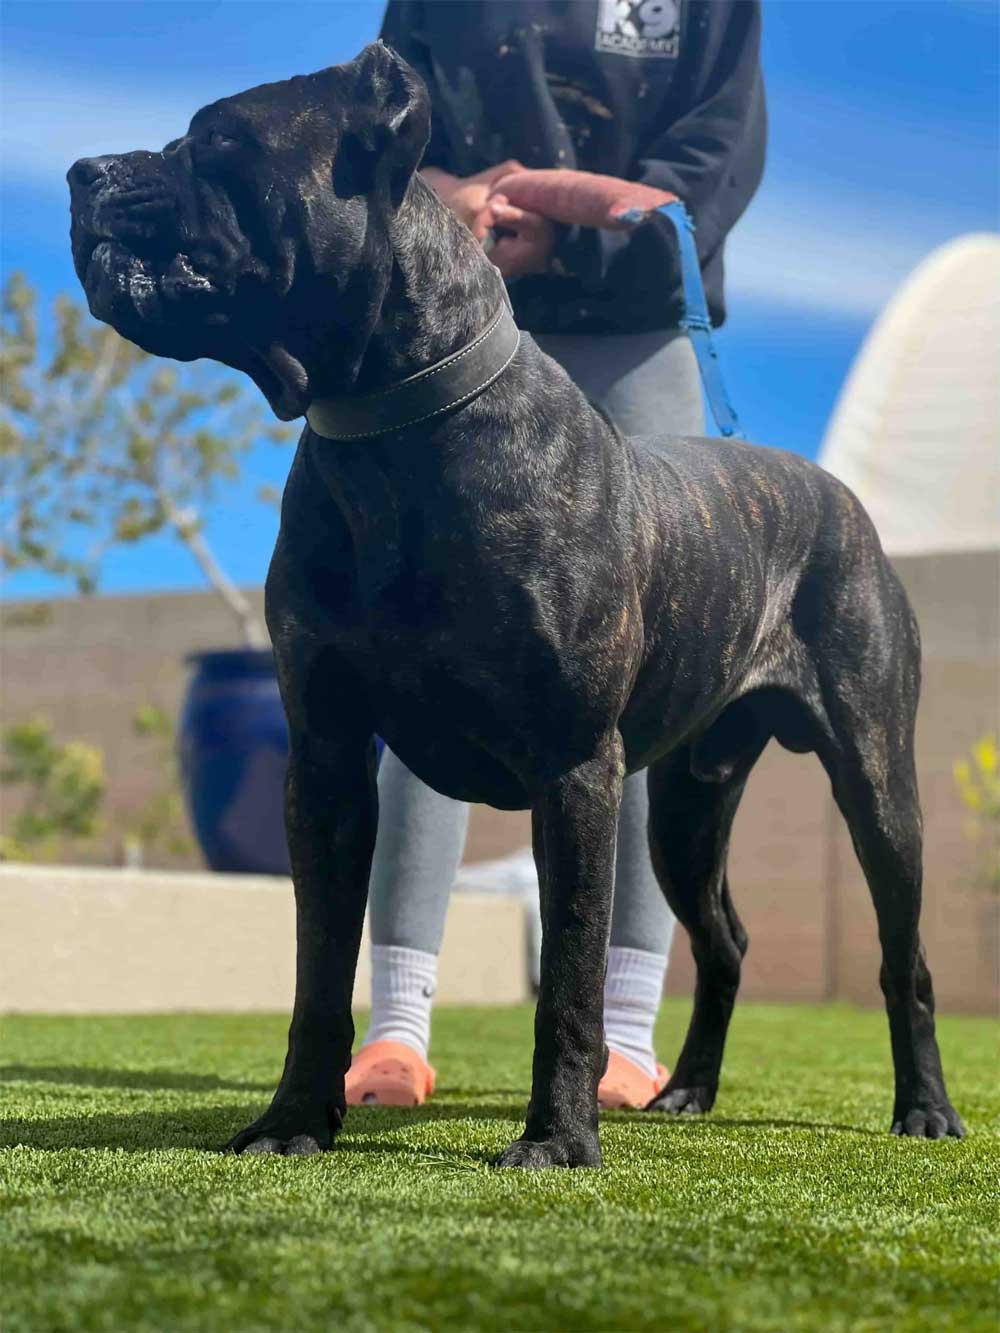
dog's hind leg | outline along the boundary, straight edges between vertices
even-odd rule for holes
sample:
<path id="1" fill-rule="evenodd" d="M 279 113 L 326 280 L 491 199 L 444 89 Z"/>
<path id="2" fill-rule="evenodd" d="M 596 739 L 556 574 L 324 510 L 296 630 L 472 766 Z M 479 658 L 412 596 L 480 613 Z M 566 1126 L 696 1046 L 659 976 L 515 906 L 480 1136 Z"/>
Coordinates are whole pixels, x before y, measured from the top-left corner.
<path id="1" fill-rule="evenodd" d="M 650 818 L 649 835 L 653 865 L 669 905 L 690 936 L 697 972 L 694 1007 L 685 1043 L 666 1088 L 646 1109 L 678 1113 L 697 1113 L 710 1111 L 716 1096 L 725 1041 L 739 982 L 748 939 L 730 898 L 726 866 L 732 824 L 750 771 L 769 737 L 751 732 L 713 781 L 694 775 L 699 763 L 691 746 L 682 746 L 649 769 Z"/>
<path id="2" fill-rule="evenodd" d="M 543 933 L 540 988 L 536 1012 L 532 1092 L 523 1136 L 508 1147 L 498 1162 L 503 1167 L 601 1166 L 597 1118 L 597 1090 L 606 1059 L 603 1035 L 603 995 L 613 890 L 617 822 L 624 774 L 623 746 L 617 731 L 603 742 L 593 757 L 545 786 L 532 804 L 534 847 L 539 874 Z"/>
<path id="3" fill-rule="evenodd" d="M 820 756 L 830 776 L 835 799 L 846 820 L 874 902 L 883 956 L 880 978 L 888 1015 L 895 1075 L 892 1133 L 924 1137 L 965 1136 L 963 1125 L 947 1096 L 935 1032 L 933 988 L 918 930 L 922 888 L 922 825 L 913 752 L 916 699 L 916 645 L 899 644 L 887 656 L 883 672 L 871 668 L 845 672 L 835 681 L 827 674 L 826 708 L 834 732 L 832 743 L 819 746 Z"/>
<path id="4" fill-rule="evenodd" d="M 814 746 L 829 775 L 835 800 L 844 816 L 875 906 L 883 957 L 880 978 L 888 1015 L 895 1075 L 894 1133 L 921 1137 L 964 1136 L 963 1126 L 947 1097 L 935 1032 L 933 990 L 918 932 L 922 887 L 922 823 L 914 758 L 914 730 L 920 683 L 920 645 L 916 623 L 900 582 L 880 551 L 873 530 L 855 502 L 849 496 L 834 514 L 847 529 L 847 539 L 829 545 L 829 551 L 839 551 L 847 568 L 828 564 L 802 581 L 792 613 L 799 641 L 809 655 L 825 719 Z"/>

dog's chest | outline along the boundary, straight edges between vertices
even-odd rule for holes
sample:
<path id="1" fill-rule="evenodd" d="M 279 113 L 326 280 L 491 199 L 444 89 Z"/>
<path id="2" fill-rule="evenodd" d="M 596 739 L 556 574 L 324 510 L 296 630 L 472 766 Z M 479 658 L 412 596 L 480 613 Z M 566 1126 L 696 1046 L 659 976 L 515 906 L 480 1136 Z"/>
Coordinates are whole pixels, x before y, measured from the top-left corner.
<path id="1" fill-rule="evenodd" d="M 418 512 L 368 518 L 368 528 L 354 544 L 354 596 L 350 623 L 343 623 L 339 642 L 364 684 L 378 729 L 398 752 L 412 752 L 415 767 L 436 763 L 435 756 L 449 755 L 448 771 L 487 773 L 490 767 L 482 755 L 491 755 L 506 772 L 532 770 L 542 753 L 563 745 L 576 732 L 582 750 L 609 725 L 610 714 L 623 703 L 632 655 L 641 636 L 635 600 L 602 594 L 603 577 L 590 561 L 560 559 L 555 549 L 540 559 L 527 524 L 500 523 L 500 532 L 488 532 L 481 521 L 475 530 L 429 505 Z M 498 769 L 489 792 L 465 796 L 507 805 L 515 798 L 502 787 Z M 458 763 L 469 745 L 480 754 L 474 765 Z M 432 784 L 443 790 L 443 773 Z"/>

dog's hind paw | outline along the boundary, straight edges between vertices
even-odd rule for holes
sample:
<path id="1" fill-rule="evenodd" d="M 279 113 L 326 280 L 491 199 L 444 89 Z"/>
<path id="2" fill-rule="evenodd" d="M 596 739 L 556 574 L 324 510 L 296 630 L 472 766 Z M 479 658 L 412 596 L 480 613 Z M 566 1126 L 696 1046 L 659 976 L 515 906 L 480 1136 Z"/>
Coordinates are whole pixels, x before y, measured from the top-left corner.
<path id="1" fill-rule="evenodd" d="M 714 1089 L 703 1086 L 685 1087 L 673 1087 L 669 1084 L 664 1090 L 649 1102 L 645 1108 L 648 1111 L 655 1111 L 678 1115 L 696 1115 L 706 1113 L 712 1109 L 716 1094 Z"/>
<path id="2" fill-rule="evenodd" d="M 892 1135 L 933 1139 L 951 1137 L 961 1139 L 966 1136 L 966 1130 L 958 1113 L 946 1102 L 943 1106 L 932 1108 L 915 1107 L 904 1114 L 897 1113 L 890 1131 Z"/>
<path id="3" fill-rule="evenodd" d="M 555 1167 L 571 1168 L 580 1167 L 602 1167 L 602 1158 L 599 1142 L 595 1139 L 592 1145 L 585 1145 L 579 1142 L 571 1144 L 563 1140 L 555 1138 L 543 1141 L 517 1140 L 506 1149 L 496 1163 L 497 1167 L 536 1169 Z"/>

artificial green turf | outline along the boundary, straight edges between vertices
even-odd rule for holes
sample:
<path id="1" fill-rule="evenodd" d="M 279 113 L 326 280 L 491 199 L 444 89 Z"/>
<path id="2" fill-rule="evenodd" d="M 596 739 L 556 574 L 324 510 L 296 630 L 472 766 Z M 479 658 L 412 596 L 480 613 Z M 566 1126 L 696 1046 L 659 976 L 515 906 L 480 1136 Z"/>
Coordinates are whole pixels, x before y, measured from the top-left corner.
<path id="1" fill-rule="evenodd" d="M 3 1244 L 0 1305 L 3 1333 L 67 1330 L 585 1330 L 991 1330 L 997 1327 L 997 1201 L 1000 1128 L 996 1025 L 987 1020 L 946 1018 L 938 1025 L 952 1096 L 971 1130 L 966 1143 L 889 1138 L 891 1076 L 884 1016 L 847 1009 L 745 1005 L 737 1009 L 716 1113 L 700 1120 L 620 1114 L 603 1118 L 604 1171 L 498 1172 L 487 1163 L 520 1131 L 530 1065 L 529 1010 L 439 1010 L 434 1025 L 439 1094 L 420 1110 L 353 1110 L 334 1151 L 319 1158 L 224 1157 L 211 1151 L 263 1108 L 281 1063 L 286 1025 L 282 1017 L 9 1018 L 3 1023 L 4 1127 L 0 1162 Z M 676 1053 L 688 1006 L 666 1004 L 658 1041 L 664 1057 Z"/>

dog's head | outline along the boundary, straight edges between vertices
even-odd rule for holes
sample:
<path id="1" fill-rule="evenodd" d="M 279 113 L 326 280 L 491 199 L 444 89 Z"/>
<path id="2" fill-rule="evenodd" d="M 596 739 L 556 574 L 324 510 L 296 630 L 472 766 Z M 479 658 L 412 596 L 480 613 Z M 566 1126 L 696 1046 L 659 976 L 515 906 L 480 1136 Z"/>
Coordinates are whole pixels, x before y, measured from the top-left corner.
<path id="1" fill-rule="evenodd" d="M 219 100 L 195 113 L 186 134 L 159 150 L 77 160 L 70 170 L 72 256 L 92 313 L 148 352 L 182 360 L 213 358 L 250 374 L 282 420 L 303 414 L 311 396 L 310 379 L 349 377 L 375 319 L 391 263 L 386 232 L 427 143 L 430 112 L 426 89 L 408 65 L 379 42 L 351 62 Z"/>

